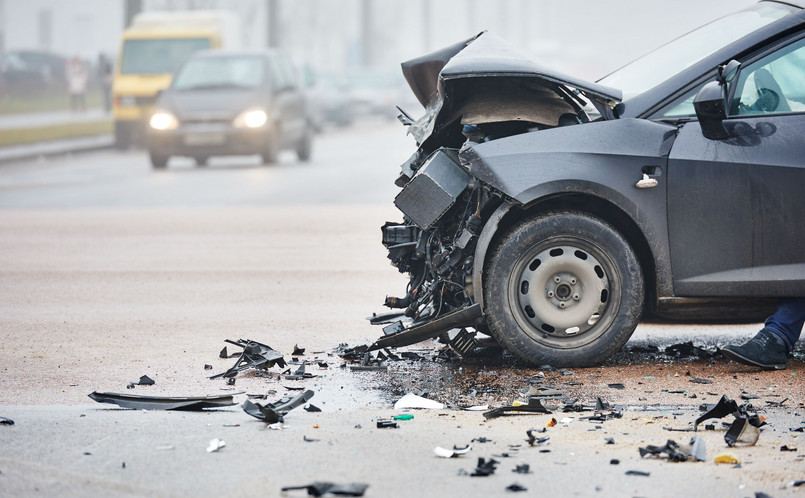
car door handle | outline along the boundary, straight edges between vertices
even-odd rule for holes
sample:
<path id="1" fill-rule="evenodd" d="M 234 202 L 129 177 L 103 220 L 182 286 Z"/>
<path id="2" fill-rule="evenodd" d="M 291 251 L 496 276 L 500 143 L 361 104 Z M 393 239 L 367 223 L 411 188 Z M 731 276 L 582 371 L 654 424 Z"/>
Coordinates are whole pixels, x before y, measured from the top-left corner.
<path id="1" fill-rule="evenodd" d="M 643 189 L 652 188 L 658 186 L 658 181 L 654 178 L 650 178 L 648 174 L 643 173 L 642 177 L 635 185 L 636 188 Z"/>

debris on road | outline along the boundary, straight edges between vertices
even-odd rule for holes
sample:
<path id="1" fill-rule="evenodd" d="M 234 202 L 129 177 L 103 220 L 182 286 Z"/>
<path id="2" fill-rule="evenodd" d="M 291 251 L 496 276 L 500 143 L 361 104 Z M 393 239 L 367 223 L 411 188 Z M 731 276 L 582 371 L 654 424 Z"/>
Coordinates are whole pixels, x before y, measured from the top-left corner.
<path id="1" fill-rule="evenodd" d="M 692 357 L 706 359 L 714 356 L 716 354 L 693 345 L 692 341 L 688 341 L 688 342 L 672 345 L 665 348 L 664 351 L 666 355 L 673 356 L 677 358 Z"/>
<path id="2" fill-rule="evenodd" d="M 740 406 L 734 401 L 723 395 L 717 404 L 711 408 L 703 415 L 696 419 L 694 423 L 694 430 L 697 430 L 698 424 L 706 420 L 717 418 L 722 418 L 728 415 L 734 416 L 735 418 L 724 437 L 726 443 L 731 447 L 737 444 L 755 445 L 759 437 L 759 428 L 766 424 L 757 414 L 750 414 L 751 405 L 744 404 Z"/>
<path id="3" fill-rule="evenodd" d="M 468 445 L 464 447 L 460 447 L 454 446 L 453 449 L 448 449 L 441 447 L 436 447 L 433 451 L 436 456 L 443 458 L 455 458 L 465 454 L 471 450 L 471 446 Z"/>
<path id="4" fill-rule="evenodd" d="M 517 483 L 514 483 L 505 488 L 507 491 L 514 492 L 522 492 L 527 491 L 527 488 Z"/>
<path id="5" fill-rule="evenodd" d="M 650 474 L 649 472 L 634 470 L 629 470 L 625 472 L 625 475 L 634 476 L 643 476 L 647 477 L 651 475 Z"/>
<path id="6" fill-rule="evenodd" d="M 546 432 L 546 429 L 538 430 L 533 428 L 526 431 L 527 435 L 526 441 L 531 447 L 536 446 L 542 445 L 548 442 L 550 438 L 549 436 L 541 437 L 537 437 L 533 434 L 536 432 Z"/>
<path id="7" fill-rule="evenodd" d="M 312 404 L 309 404 L 303 408 L 305 411 L 310 412 L 321 412 L 322 410 L 316 406 Z"/>
<path id="8" fill-rule="evenodd" d="M 297 345 L 295 345 L 292 354 L 292 356 L 301 356 L 305 354 L 305 348 L 299 348 L 299 346 Z"/>
<path id="9" fill-rule="evenodd" d="M 234 405 L 233 396 L 229 395 L 206 396 L 200 397 L 173 397 L 143 396 L 104 392 L 106 393 L 93 392 L 88 396 L 93 400 L 100 403 L 108 403 L 115 404 L 123 408 L 134 409 L 157 410 L 200 410 L 206 408 L 216 408 Z"/>
<path id="10" fill-rule="evenodd" d="M 363 496 L 369 485 L 362 483 L 356 483 L 338 484 L 327 482 L 314 482 L 314 483 L 302 486 L 290 486 L 281 488 L 282 492 L 297 490 L 306 490 L 309 496 L 313 496 L 318 497 L 327 494 L 332 494 L 342 496 Z"/>
<path id="11" fill-rule="evenodd" d="M 294 397 L 287 396 L 274 403 L 267 403 L 263 405 L 246 400 L 241 406 L 246 413 L 269 424 L 284 423 L 284 417 L 293 409 L 303 405 L 313 397 L 314 393 L 312 390 L 308 390 Z"/>
<path id="12" fill-rule="evenodd" d="M 520 464 L 522 465 L 518 465 L 511 471 L 515 473 L 525 474 L 529 474 L 531 473 L 529 464 Z"/>
<path id="13" fill-rule="evenodd" d="M 0 417 L 0 425 L 7 425 L 9 426 L 14 425 L 14 421 L 8 418 L 4 417 Z"/>
<path id="14" fill-rule="evenodd" d="M 378 429 L 391 428 L 399 428 L 399 425 L 393 420 L 377 420 L 376 425 Z"/>
<path id="15" fill-rule="evenodd" d="M 516 402 L 511 405 L 499 407 L 483 413 L 483 416 L 487 419 L 495 418 L 506 414 L 510 412 L 538 413 L 547 414 L 551 414 L 552 412 L 543 406 L 539 398 L 533 397 L 529 398 L 527 403 L 522 403 Z"/>
<path id="16" fill-rule="evenodd" d="M 714 463 L 725 464 L 738 464 L 739 460 L 734 456 L 730 454 L 720 454 L 714 458 Z"/>
<path id="17" fill-rule="evenodd" d="M 419 396 L 412 393 L 407 393 L 395 403 L 394 408 L 395 410 L 410 409 L 443 409 L 445 404 Z"/>
<path id="18" fill-rule="evenodd" d="M 501 463 L 491 458 L 487 460 L 480 456 L 478 459 L 477 465 L 473 472 L 469 476 L 476 477 L 480 476 L 485 477 L 493 474 L 496 469 L 496 465 Z"/>
<path id="19" fill-rule="evenodd" d="M 258 370 L 265 370 L 272 367 L 276 364 L 281 368 L 285 367 L 286 363 L 281 353 L 264 344 L 254 341 L 241 339 L 237 341 L 227 339 L 226 342 L 244 348 L 235 364 L 225 372 L 211 376 L 210 379 L 225 377 L 229 378 L 234 377 L 241 371 L 252 368 Z M 222 358 L 226 352 L 226 348 L 219 353 Z"/>
<path id="20" fill-rule="evenodd" d="M 662 458 L 665 454 L 669 461 L 678 462 L 683 462 L 691 458 L 696 461 L 706 461 L 706 445 L 703 439 L 699 436 L 694 436 L 688 445 L 681 445 L 673 440 L 668 440 L 664 446 L 658 446 L 650 445 L 639 448 L 639 452 L 641 459 L 647 455 L 653 456 Z"/>
<path id="21" fill-rule="evenodd" d="M 206 447 L 206 452 L 210 453 L 219 451 L 222 448 L 226 446 L 226 442 L 220 439 L 216 438 L 210 441 L 207 448 Z"/>

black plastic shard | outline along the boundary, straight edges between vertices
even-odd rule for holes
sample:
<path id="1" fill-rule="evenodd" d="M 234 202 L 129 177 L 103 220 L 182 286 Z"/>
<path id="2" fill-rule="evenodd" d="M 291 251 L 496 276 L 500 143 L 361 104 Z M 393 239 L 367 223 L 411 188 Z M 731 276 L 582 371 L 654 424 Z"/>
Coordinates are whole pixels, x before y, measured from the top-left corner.
<path id="1" fill-rule="evenodd" d="M 514 483 L 505 488 L 507 491 L 514 492 L 524 492 L 528 489 L 518 483 Z"/>
<path id="2" fill-rule="evenodd" d="M 306 490 L 309 496 L 322 496 L 328 493 L 341 496 L 363 496 L 369 485 L 362 483 L 356 483 L 338 484 L 327 482 L 315 482 L 311 484 L 302 486 L 293 486 L 280 488 L 282 492 L 294 490 Z"/>
<path id="3" fill-rule="evenodd" d="M 487 419 L 495 418 L 510 412 L 540 413 L 547 414 L 551 414 L 552 412 L 543 406 L 541 402 L 538 398 L 529 398 L 528 403 L 527 404 L 515 405 L 499 407 L 483 413 L 483 416 Z"/>
<path id="4" fill-rule="evenodd" d="M 481 476 L 488 476 L 494 473 L 496 466 L 499 462 L 493 459 L 486 460 L 482 457 L 479 457 L 477 465 L 473 473 L 469 475 L 474 477 Z"/>
<path id="5" fill-rule="evenodd" d="M 8 418 L 4 417 L 0 417 L 0 425 L 14 425 L 14 421 Z"/>
<path id="6" fill-rule="evenodd" d="M 135 409 L 158 410 L 200 410 L 206 408 L 214 408 L 235 405 L 232 395 L 225 395 L 198 397 L 171 397 L 143 396 L 113 393 L 103 393 L 93 392 L 88 396 L 93 400 L 100 403 L 108 403 L 115 404 L 123 408 Z"/>
<path id="7" fill-rule="evenodd" d="M 138 382 L 138 385 L 154 385 L 155 381 L 144 374 L 143 376 L 141 376 Z"/>
<path id="8" fill-rule="evenodd" d="M 236 345 L 244 349 L 233 366 L 225 372 L 211 376 L 210 379 L 222 377 L 235 377 L 238 372 L 251 368 L 264 370 L 277 365 L 281 368 L 285 367 L 286 363 L 281 353 L 264 344 L 254 341 L 241 339 L 237 341 L 232 341 L 227 339 L 226 342 Z M 221 351 L 221 357 L 222 356 L 225 351 Z"/>
<path id="9" fill-rule="evenodd" d="M 272 424 L 280 422 L 284 422 L 284 416 L 293 409 L 303 405 L 314 396 L 313 390 L 308 390 L 294 397 L 287 396 L 274 403 L 267 403 L 263 405 L 246 400 L 241 406 L 246 413 L 267 423 Z"/>
<path id="10" fill-rule="evenodd" d="M 526 440 L 529 444 L 529 446 L 541 445 L 545 443 L 551 438 L 547 436 L 543 437 L 537 437 L 533 434 L 539 430 L 533 428 L 526 431 L 528 437 Z M 544 428 L 543 431 L 544 433 Z"/>
<path id="11" fill-rule="evenodd" d="M 642 459 L 645 455 L 650 455 L 660 457 L 665 453 L 670 461 L 681 462 L 686 461 L 689 455 L 681 451 L 679 444 L 672 440 L 668 440 L 665 446 L 659 446 L 649 445 L 643 448 L 639 448 L 639 452 Z"/>
<path id="12" fill-rule="evenodd" d="M 732 423 L 724 437 L 725 441 L 728 446 L 732 447 L 738 444 L 753 445 L 759 440 L 759 432 L 758 428 L 751 424 L 749 419 L 742 417 L 736 417 L 735 421 Z"/>
<path id="13" fill-rule="evenodd" d="M 219 358 L 224 358 L 224 359 L 228 358 L 227 346 L 226 348 L 226 346 L 220 351 L 219 356 Z"/>
<path id="14" fill-rule="evenodd" d="M 728 415 L 734 414 L 738 409 L 737 403 L 733 400 L 729 399 L 726 395 L 722 395 L 722 397 L 715 406 L 697 419 L 694 423 L 694 430 L 697 430 L 697 426 L 703 421 L 715 418 L 722 418 Z"/>
<path id="15" fill-rule="evenodd" d="M 299 348 L 299 346 L 297 345 L 295 345 L 292 354 L 292 356 L 300 356 L 305 354 L 305 348 Z"/>
<path id="16" fill-rule="evenodd" d="M 306 411 L 311 412 L 321 412 L 322 410 L 316 406 L 312 404 L 310 404 L 304 407 L 305 412 Z"/>
<path id="17" fill-rule="evenodd" d="M 518 465 L 511 471 L 516 473 L 527 474 L 531 473 L 529 464 L 520 464 L 522 465 Z"/>
<path id="18" fill-rule="evenodd" d="M 636 476 L 643 476 L 647 477 L 651 475 L 650 474 L 649 472 L 634 470 L 629 470 L 625 472 L 625 475 Z"/>

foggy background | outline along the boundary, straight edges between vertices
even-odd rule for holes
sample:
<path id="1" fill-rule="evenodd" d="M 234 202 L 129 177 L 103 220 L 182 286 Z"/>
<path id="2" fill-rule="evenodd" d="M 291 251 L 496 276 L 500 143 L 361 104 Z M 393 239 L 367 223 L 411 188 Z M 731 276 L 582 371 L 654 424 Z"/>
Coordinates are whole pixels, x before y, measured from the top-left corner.
<path id="1" fill-rule="evenodd" d="M 364 67 L 399 73 L 399 63 L 486 30 L 494 32 L 534 54 L 536 60 L 549 67 L 591 80 L 597 79 L 653 48 L 709 20 L 751 4 L 754 0 L 639 0 L 502 0 L 490 1 L 468 0 L 48 0 L 0 0 L 0 52 L 25 49 L 45 51 L 92 60 L 102 53 L 116 59 L 122 30 L 134 14 L 139 11 L 224 9 L 235 12 L 241 20 L 242 45 L 249 48 L 278 46 L 316 70 L 330 73 Z"/>

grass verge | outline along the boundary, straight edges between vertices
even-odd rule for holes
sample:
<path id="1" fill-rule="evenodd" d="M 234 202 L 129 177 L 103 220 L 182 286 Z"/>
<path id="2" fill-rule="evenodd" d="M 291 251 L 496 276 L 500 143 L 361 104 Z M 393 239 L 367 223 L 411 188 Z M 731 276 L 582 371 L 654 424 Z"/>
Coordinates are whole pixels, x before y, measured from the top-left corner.
<path id="1" fill-rule="evenodd" d="M 0 147 L 15 145 L 19 145 L 80 137 L 101 135 L 113 133 L 113 125 L 111 120 L 105 120 L 80 123 L 71 123 L 33 128 L 15 129 L 3 130 L 0 134 Z"/>

